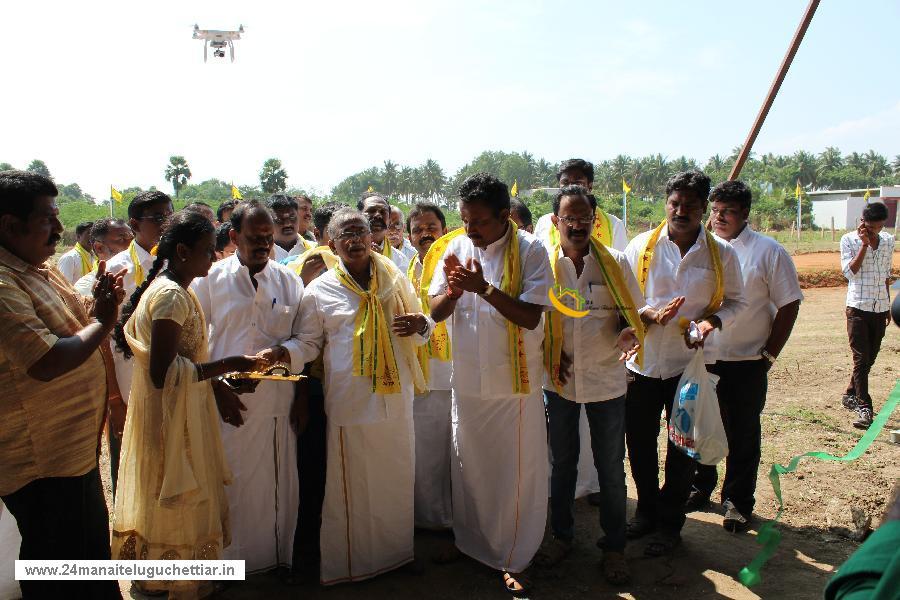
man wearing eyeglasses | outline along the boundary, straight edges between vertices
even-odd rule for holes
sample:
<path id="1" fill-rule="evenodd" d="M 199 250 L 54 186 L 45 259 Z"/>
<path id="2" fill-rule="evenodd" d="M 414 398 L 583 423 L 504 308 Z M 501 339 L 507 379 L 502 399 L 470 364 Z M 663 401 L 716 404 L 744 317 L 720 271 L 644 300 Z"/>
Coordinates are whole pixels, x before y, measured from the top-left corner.
<path id="1" fill-rule="evenodd" d="M 393 249 L 404 255 L 409 262 L 417 255 L 417 251 L 404 234 L 406 227 L 404 215 L 401 209 L 396 206 L 391 206 L 390 220 L 387 237 Z"/>
<path id="2" fill-rule="evenodd" d="M 149 191 L 137 195 L 130 203 L 128 209 L 128 223 L 134 236 L 128 246 L 110 259 L 107 264 L 107 271 L 115 273 L 123 269 L 127 270 L 123 280 L 123 286 L 125 290 L 125 303 L 129 302 L 137 287 L 143 284 L 152 267 L 155 258 L 150 252 L 158 243 L 164 224 L 174 214 L 171 198 L 163 192 Z M 124 423 L 132 376 L 132 361 L 125 358 L 121 352 L 112 351 L 118 387 L 122 402 L 110 415 L 109 433 L 111 478 L 114 494 L 116 486 L 121 435 Z"/>
<path id="3" fill-rule="evenodd" d="M 771 238 L 753 231 L 748 223 L 752 197 L 751 191 L 742 181 L 727 181 L 717 185 L 710 194 L 711 218 L 715 233 L 734 249 L 740 262 L 747 308 L 738 314 L 730 327 L 714 333 L 719 351 L 718 361 L 708 370 L 720 376 L 717 393 L 729 447 L 721 498 L 725 511 L 723 527 L 734 533 L 746 531 L 751 526 L 757 475 L 761 453 L 761 415 L 767 395 L 767 374 L 790 336 L 803 297 L 793 261 L 783 246 Z M 687 503 L 687 511 L 706 507 L 717 482 L 716 466 L 698 465 L 694 486 Z"/>
<path id="4" fill-rule="evenodd" d="M 316 244 L 304 238 L 310 222 L 312 202 L 307 196 L 297 196 L 304 199 L 300 204 L 295 198 L 282 194 L 273 194 L 267 201 L 267 205 L 274 215 L 274 257 L 276 261 L 281 261 L 290 256 L 298 255 Z"/>

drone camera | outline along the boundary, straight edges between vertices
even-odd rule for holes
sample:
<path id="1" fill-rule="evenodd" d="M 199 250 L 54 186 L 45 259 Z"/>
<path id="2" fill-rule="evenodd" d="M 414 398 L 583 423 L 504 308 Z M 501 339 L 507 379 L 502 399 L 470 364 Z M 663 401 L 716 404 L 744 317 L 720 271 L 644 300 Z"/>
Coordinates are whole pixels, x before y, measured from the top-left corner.
<path id="1" fill-rule="evenodd" d="M 225 53 L 223 49 L 216 49 L 214 52 L 214 56 L 218 58 L 223 58 L 225 57 Z"/>

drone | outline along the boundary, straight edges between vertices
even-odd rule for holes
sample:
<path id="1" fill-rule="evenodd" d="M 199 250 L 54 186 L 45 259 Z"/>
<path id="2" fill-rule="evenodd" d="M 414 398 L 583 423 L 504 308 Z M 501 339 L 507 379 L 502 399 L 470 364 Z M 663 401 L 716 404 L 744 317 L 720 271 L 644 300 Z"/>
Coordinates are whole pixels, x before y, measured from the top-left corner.
<path id="1" fill-rule="evenodd" d="M 224 58 L 226 44 L 229 49 L 231 62 L 234 62 L 234 48 L 233 41 L 241 39 L 244 29 L 242 25 L 235 31 L 209 30 L 202 30 L 195 24 L 193 32 L 193 39 L 200 39 L 205 41 L 204 48 L 204 62 L 207 62 L 207 54 L 209 46 L 213 48 L 213 56 L 217 58 Z"/>

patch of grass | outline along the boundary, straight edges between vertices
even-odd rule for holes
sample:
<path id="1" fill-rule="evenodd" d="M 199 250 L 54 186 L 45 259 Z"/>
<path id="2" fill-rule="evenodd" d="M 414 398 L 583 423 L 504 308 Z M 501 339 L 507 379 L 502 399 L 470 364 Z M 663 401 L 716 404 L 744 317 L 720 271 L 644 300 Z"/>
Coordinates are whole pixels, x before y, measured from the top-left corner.
<path id="1" fill-rule="evenodd" d="M 807 407 L 801 406 L 788 406 L 778 414 L 787 417 L 805 422 L 809 424 L 820 425 L 828 429 L 838 429 L 838 423 L 828 414 L 818 412 Z"/>

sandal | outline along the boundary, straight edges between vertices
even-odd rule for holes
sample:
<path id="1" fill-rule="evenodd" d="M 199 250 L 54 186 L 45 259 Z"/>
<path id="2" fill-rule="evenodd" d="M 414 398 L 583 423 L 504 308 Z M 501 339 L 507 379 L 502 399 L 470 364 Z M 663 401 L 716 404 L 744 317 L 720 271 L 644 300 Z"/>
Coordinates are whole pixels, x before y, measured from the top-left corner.
<path id="1" fill-rule="evenodd" d="M 607 582 L 613 585 L 623 585 L 631 582 L 631 574 L 623 553 L 621 552 L 610 552 L 604 552 L 601 566 L 603 571 L 604 576 Z"/>
<path id="2" fill-rule="evenodd" d="M 531 583 L 525 575 L 521 573 L 504 572 L 502 576 L 503 581 L 506 591 L 515 596 L 526 594 L 531 590 Z"/>
<path id="3" fill-rule="evenodd" d="M 627 523 L 626 528 L 626 537 L 629 539 L 637 539 L 655 531 L 656 530 L 656 526 L 655 522 L 639 513 L 636 513 L 632 520 Z"/>
<path id="4" fill-rule="evenodd" d="M 653 537 L 644 550 L 644 555 L 648 557 L 659 557 L 669 554 L 675 548 L 680 545 L 682 540 L 680 534 L 674 533 L 660 533 Z"/>
<path id="5" fill-rule="evenodd" d="M 554 537 L 541 549 L 535 558 L 535 564 L 541 567 L 548 568 L 556 566 L 559 563 L 571 552 L 572 544 L 563 540 Z"/>

